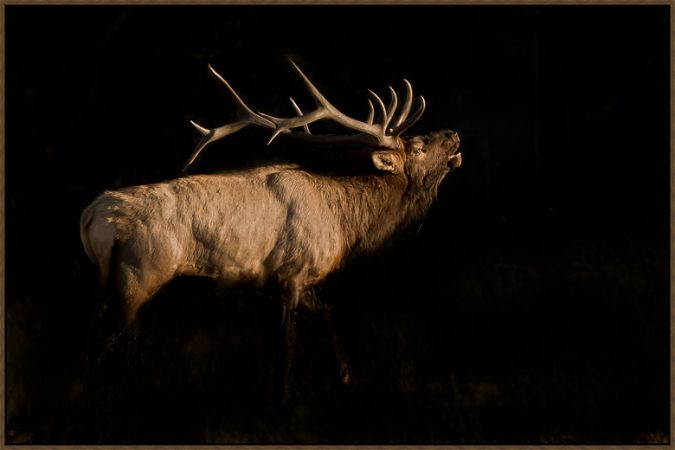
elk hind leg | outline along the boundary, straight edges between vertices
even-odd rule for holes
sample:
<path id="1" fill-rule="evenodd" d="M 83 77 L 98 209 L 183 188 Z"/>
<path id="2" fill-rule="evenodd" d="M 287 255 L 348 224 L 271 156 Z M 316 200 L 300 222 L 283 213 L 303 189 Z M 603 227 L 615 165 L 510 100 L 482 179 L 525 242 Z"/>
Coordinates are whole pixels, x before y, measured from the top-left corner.
<path id="1" fill-rule="evenodd" d="M 106 352 L 116 347 L 120 339 L 134 322 L 141 307 L 150 300 L 157 291 L 170 280 L 171 276 L 162 276 L 154 271 L 125 264 L 119 264 L 116 271 L 111 273 L 110 281 L 106 290 L 106 305 L 96 327 L 95 350 L 96 360 L 100 363 Z"/>

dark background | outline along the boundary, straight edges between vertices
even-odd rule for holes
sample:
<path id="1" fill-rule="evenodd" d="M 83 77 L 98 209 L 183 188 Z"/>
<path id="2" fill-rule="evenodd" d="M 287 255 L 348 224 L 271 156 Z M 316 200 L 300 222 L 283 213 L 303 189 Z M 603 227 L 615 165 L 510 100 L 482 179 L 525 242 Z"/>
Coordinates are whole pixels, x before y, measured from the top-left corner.
<path id="1" fill-rule="evenodd" d="M 667 6 L 282 6 L 153 7 L 6 6 L 6 394 L 7 442 L 56 443 L 603 443 L 668 442 L 669 296 L 669 10 Z M 96 273 L 80 247 L 78 225 L 80 211 L 102 190 L 177 177 L 198 139 L 188 119 L 213 127 L 232 119 L 232 104 L 206 68 L 211 62 L 255 109 L 290 116 L 289 93 L 307 108 L 312 104 L 286 59 L 293 58 L 341 110 L 365 118 L 367 87 L 384 94 L 388 83 L 401 91 L 404 76 L 428 101 L 427 113 L 410 133 L 452 128 L 461 134 L 464 167 L 449 176 L 421 228 L 415 227 L 374 255 L 356 259 L 315 291 L 330 304 L 354 372 L 352 387 L 342 388 L 327 346 L 308 322 L 299 317 L 300 349 L 295 367 L 294 402 L 282 411 L 275 406 L 273 388 L 278 317 L 270 292 L 238 290 L 222 296 L 205 280 L 176 279 L 146 307 L 124 345 L 104 363 L 104 375 L 93 389 L 84 384 L 84 359 L 97 305 Z M 262 148 L 268 135 L 252 129 L 211 146 L 193 171 L 212 171 L 271 156 L 275 148 Z"/>

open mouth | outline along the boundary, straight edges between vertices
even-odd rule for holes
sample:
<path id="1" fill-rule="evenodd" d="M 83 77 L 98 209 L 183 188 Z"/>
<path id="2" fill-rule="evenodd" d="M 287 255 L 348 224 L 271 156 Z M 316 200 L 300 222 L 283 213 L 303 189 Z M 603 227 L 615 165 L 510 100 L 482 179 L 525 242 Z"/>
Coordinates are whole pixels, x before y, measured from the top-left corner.
<path id="1" fill-rule="evenodd" d="M 455 149 L 456 153 L 452 154 L 449 156 L 448 165 L 449 167 L 454 169 L 460 167 L 462 163 L 462 154 Z"/>
<path id="2" fill-rule="evenodd" d="M 460 141 L 459 137 L 455 132 L 454 138 L 454 142 L 452 145 L 448 159 L 448 166 L 454 169 L 460 167 L 462 163 L 462 154 L 458 151 L 460 146 Z"/>

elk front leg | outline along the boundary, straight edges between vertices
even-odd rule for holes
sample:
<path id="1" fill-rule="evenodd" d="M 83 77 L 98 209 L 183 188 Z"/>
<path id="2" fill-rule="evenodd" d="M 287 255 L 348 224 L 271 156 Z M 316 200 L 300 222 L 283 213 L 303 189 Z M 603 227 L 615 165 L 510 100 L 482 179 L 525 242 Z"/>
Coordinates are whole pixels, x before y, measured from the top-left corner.
<path id="1" fill-rule="evenodd" d="M 343 384 L 347 387 L 351 382 L 351 371 L 341 343 L 335 331 L 331 315 L 331 311 L 329 306 L 318 301 L 315 296 L 308 293 L 302 297 L 301 305 L 304 311 L 308 312 L 312 317 L 312 322 L 319 328 L 321 333 L 327 338 L 340 369 L 340 377 Z"/>
<path id="2" fill-rule="evenodd" d="M 300 296 L 300 290 L 294 282 L 282 283 L 281 306 L 281 345 L 280 378 L 281 398 L 282 404 L 286 404 L 290 398 L 291 371 L 293 362 L 293 355 L 295 343 L 295 329 L 294 316 Z"/>

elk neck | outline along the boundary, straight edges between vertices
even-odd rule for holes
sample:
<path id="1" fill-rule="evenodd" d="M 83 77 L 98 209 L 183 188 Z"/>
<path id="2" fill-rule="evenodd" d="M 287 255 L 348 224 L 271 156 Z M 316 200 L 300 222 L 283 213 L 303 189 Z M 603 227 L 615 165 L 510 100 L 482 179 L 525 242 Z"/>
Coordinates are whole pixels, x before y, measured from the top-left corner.
<path id="1" fill-rule="evenodd" d="M 415 200 L 409 189 L 410 183 L 404 175 L 364 175 L 335 178 L 323 178 L 320 183 L 327 204 L 338 219 L 344 232 L 348 247 L 357 250 L 368 251 L 376 249 L 399 228 L 413 220 L 418 208 L 407 203 Z"/>

